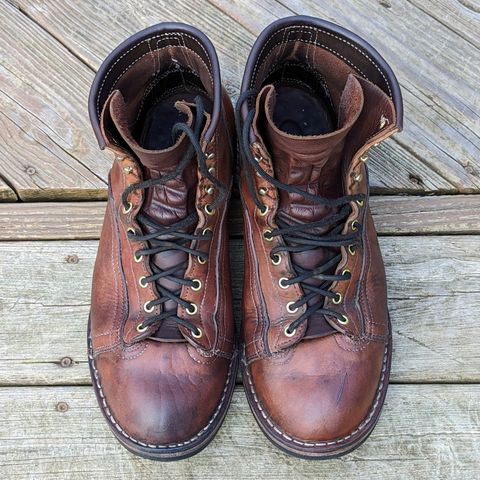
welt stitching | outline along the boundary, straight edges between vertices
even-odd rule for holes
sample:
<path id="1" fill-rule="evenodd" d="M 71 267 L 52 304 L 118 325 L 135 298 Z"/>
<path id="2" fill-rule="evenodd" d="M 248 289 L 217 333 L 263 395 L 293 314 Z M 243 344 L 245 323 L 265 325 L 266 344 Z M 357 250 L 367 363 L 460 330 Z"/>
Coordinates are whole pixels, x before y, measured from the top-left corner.
<path id="1" fill-rule="evenodd" d="M 221 399 L 214 413 L 204 428 L 198 433 L 186 441 L 172 444 L 159 445 L 147 444 L 136 439 L 126 433 L 114 418 L 109 408 L 101 385 L 98 371 L 95 364 L 95 361 L 90 350 L 89 352 L 89 357 L 92 367 L 95 381 L 104 410 L 110 420 L 115 426 L 116 429 L 124 436 L 135 443 L 146 448 L 162 449 L 166 449 L 178 447 L 186 445 L 205 435 L 213 422 L 217 416 L 225 401 L 227 392 L 231 377 L 232 371 L 232 367 L 234 364 L 233 357 L 230 365 L 228 375 Z M 89 339 L 90 349 L 91 351 L 91 339 Z"/>
<path id="2" fill-rule="evenodd" d="M 174 32 L 167 32 L 162 34 L 147 38 L 137 43 L 130 48 L 119 57 L 115 61 L 106 73 L 100 86 L 96 104 L 97 108 L 97 115 L 100 115 L 100 98 L 106 81 L 112 70 L 118 62 L 132 51 L 143 43 L 156 39 L 172 37 L 170 38 L 187 37 L 194 41 L 204 52 L 209 64 L 209 75 L 213 84 L 213 80 L 210 74 L 210 70 L 212 70 L 211 60 L 204 47 L 196 38 L 188 34 L 184 33 L 175 34 Z M 153 51 L 150 50 L 130 64 L 127 69 L 123 71 L 121 75 L 116 79 L 110 92 L 111 92 L 121 76 L 135 63 L 146 55 L 162 49 L 157 49 Z M 190 50 L 198 56 L 199 55 L 188 47 L 184 46 L 182 47 Z M 204 64 L 206 63 L 201 59 Z"/>
<path id="3" fill-rule="evenodd" d="M 316 33 L 321 32 L 345 43 L 356 50 L 370 62 L 378 71 L 386 83 L 389 93 L 389 97 L 392 98 L 392 92 L 390 84 L 384 73 L 375 61 L 361 49 L 354 44 L 339 36 L 317 27 L 307 26 L 301 26 L 303 27 L 295 31 L 302 33 L 309 33 L 303 29 L 314 30 Z M 267 39 L 258 56 L 253 71 L 253 80 L 255 80 L 258 68 L 258 64 L 265 48 L 274 35 L 278 34 L 280 31 L 276 31 Z M 349 63 L 352 67 L 368 79 L 368 78 L 359 68 L 354 65 L 339 53 L 332 49 L 320 43 L 314 43 L 313 44 L 321 46 L 330 51 Z M 276 46 L 282 43 L 286 43 L 287 42 L 278 41 L 270 50 L 266 56 L 264 62 Z M 291 28 L 296 28 L 291 26 L 284 27 L 284 32 Z M 305 43 L 312 43 L 302 40 L 296 40 Z M 296 41 L 294 40 L 289 40 L 288 42 Z"/>
<path id="4" fill-rule="evenodd" d="M 367 417 L 359 425 L 356 429 L 347 435 L 339 439 L 326 442 L 303 442 L 290 436 L 283 431 L 266 415 L 265 411 L 260 402 L 255 391 L 251 377 L 248 368 L 244 368 L 247 374 L 248 383 L 251 393 L 259 411 L 259 412 L 273 430 L 284 437 L 287 441 L 306 447 L 322 447 L 334 445 L 342 443 L 348 440 L 362 430 L 369 423 L 376 411 L 380 403 L 380 397 L 384 386 L 387 358 L 388 360 L 388 344 L 385 348 L 380 381 L 374 403 Z"/>

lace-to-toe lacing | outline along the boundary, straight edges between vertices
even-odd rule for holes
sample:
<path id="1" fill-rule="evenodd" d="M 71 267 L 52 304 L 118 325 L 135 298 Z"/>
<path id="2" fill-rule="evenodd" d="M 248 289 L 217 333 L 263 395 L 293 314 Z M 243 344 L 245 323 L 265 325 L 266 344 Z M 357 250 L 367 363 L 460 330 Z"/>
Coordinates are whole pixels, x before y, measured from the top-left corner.
<path id="1" fill-rule="evenodd" d="M 242 105 L 257 94 L 254 90 L 247 90 L 240 96 L 236 109 L 236 117 L 237 133 L 240 140 L 240 149 L 245 167 L 252 167 L 254 172 L 278 189 L 293 194 L 297 194 L 313 204 L 331 207 L 331 213 L 318 220 L 310 222 L 302 222 L 290 219 L 287 223 L 282 217 L 281 212 L 277 212 L 275 219 L 276 228 L 266 230 L 264 234 L 265 240 L 271 240 L 275 237 L 280 237 L 283 241 L 273 248 L 270 253 L 272 263 L 277 264 L 281 251 L 294 254 L 321 248 L 338 249 L 343 246 L 348 248 L 352 254 L 361 243 L 363 225 L 355 219 L 348 232 L 342 234 L 346 222 L 352 212 L 352 202 L 362 205 L 365 199 L 365 194 L 348 195 L 332 199 L 312 194 L 295 186 L 284 183 L 269 174 L 261 167 L 260 163 L 251 150 L 250 131 L 255 114 L 255 107 L 249 109 L 242 126 L 241 111 Z M 291 302 L 286 306 L 288 313 L 294 313 L 304 305 L 308 305 L 305 311 L 285 329 L 286 336 L 293 336 L 297 327 L 314 314 L 334 316 L 341 325 L 348 323 L 348 318 L 334 309 L 325 307 L 325 297 L 331 298 L 334 304 L 341 302 L 341 295 L 329 289 L 334 282 L 348 281 L 352 275 L 347 269 L 339 274 L 328 273 L 335 271 L 342 257 L 340 252 L 320 265 L 310 268 L 305 268 L 292 261 L 295 277 L 279 279 L 280 288 L 287 288 L 291 285 L 298 284 L 303 288 L 304 296 L 296 302 Z M 261 215 L 265 215 L 268 209 L 257 195 L 251 169 L 245 168 L 245 177 L 249 191 Z M 312 279 L 319 280 L 320 284 L 314 284 L 307 282 Z"/>
<path id="2" fill-rule="evenodd" d="M 146 287 L 150 283 L 155 282 L 158 297 L 148 302 L 144 306 L 145 313 L 152 312 L 157 305 L 161 305 L 170 300 L 177 305 L 183 306 L 190 315 L 197 313 L 196 305 L 184 300 L 180 297 L 182 286 L 188 286 L 197 289 L 201 284 L 200 280 L 185 278 L 184 274 L 187 267 L 188 260 L 166 269 L 159 268 L 153 261 L 154 255 L 171 250 L 181 251 L 196 257 L 203 263 L 208 259 L 208 253 L 192 246 L 198 242 L 209 241 L 212 237 L 212 230 L 207 228 L 195 233 L 188 233 L 191 227 L 198 223 L 198 215 L 196 211 L 175 223 L 168 225 L 162 225 L 141 210 L 135 216 L 141 231 L 130 230 L 127 235 L 131 241 L 147 243 L 147 248 L 140 249 L 135 252 L 135 260 L 139 261 L 143 257 L 150 256 L 151 275 L 139 278 L 139 282 L 142 287 Z M 126 212 L 132 207 L 128 199 L 131 192 L 163 185 L 179 176 L 196 155 L 199 169 L 204 178 L 208 179 L 219 193 L 214 201 L 208 205 L 210 211 L 214 211 L 226 198 L 227 188 L 211 172 L 208 168 L 207 163 L 208 156 L 203 151 L 200 142 L 200 137 L 204 121 L 205 108 L 201 97 L 196 97 L 195 102 L 195 108 L 196 114 L 193 128 L 184 123 L 176 123 L 172 129 L 172 139 L 183 133 L 188 137 L 190 144 L 186 152 L 174 170 L 159 177 L 130 185 L 124 191 L 122 195 L 122 202 Z M 191 331 L 193 336 L 198 338 L 203 333 L 193 323 L 178 316 L 177 309 L 173 308 L 149 317 L 136 327 L 141 334 L 151 326 L 168 318 L 177 324 L 185 327 Z M 164 278 L 176 284 L 180 287 L 176 290 L 165 288 L 160 282 Z M 143 233 L 144 229 L 150 233 Z"/>

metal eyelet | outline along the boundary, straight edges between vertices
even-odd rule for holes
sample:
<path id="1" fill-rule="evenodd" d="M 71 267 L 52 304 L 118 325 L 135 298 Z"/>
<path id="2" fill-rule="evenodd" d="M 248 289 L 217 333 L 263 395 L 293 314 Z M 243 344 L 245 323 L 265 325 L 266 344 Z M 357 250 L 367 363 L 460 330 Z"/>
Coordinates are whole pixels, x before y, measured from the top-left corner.
<path id="1" fill-rule="evenodd" d="M 133 204 L 131 202 L 127 202 L 127 207 L 123 206 L 123 212 L 124 214 L 128 214 L 132 209 L 133 208 Z"/>
<path id="2" fill-rule="evenodd" d="M 365 162 L 363 163 L 367 162 L 369 157 L 368 158 L 368 154 L 365 154 L 360 157 L 360 161 Z"/>
<path id="3" fill-rule="evenodd" d="M 198 311 L 198 308 L 196 304 L 192 303 L 191 303 L 189 307 L 186 308 L 186 310 L 187 314 L 191 315 L 195 315 Z"/>
<path id="4" fill-rule="evenodd" d="M 353 256 L 356 254 L 356 250 L 355 250 L 353 245 L 348 245 L 348 247 L 347 248 L 350 255 Z"/>
<path id="5" fill-rule="evenodd" d="M 203 331 L 198 327 L 197 326 L 197 331 L 198 333 L 191 332 L 193 337 L 198 339 L 202 337 L 203 335 Z"/>
<path id="6" fill-rule="evenodd" d="M 148 306 L 150 303 L 150 301 L 146 301 L 143 307 L 143 308 L 145 312 L 150 313 L 155 309 L 155 306 L 153 305 Z"/>
<path id="7" fill-rule="evenodd" d="M 204 207 L 204 211 L 208 214 L 206 215 L 213 215 L 215 213 L 215 209 L 212 208 L 210 204 L 206 204 Z"/>
<path id="8" fill-rule="evenodd" d="M 214 193 L 215 189 L 213 186 L 207 186 L 206 185 L 205 190 L 208 195 L 212 195 Z"/>
<path id="9" fill-rule="evenodd" d="M 290 285 L 284 283 L 284 282 L 290 280 L 287 278 L 283 277 L 278 280 L 278 286 L 279 284 L 280 288 L 285 289 L 289 288 Z"/>
<path id="10" fill-rule="evenodd" d="M 271 261 L 273 265 L 278 266 L 281 262 L 281 256 L 278 254 L 273 254 L 275 255 L 271 256 Z"/>
<path id="11" fill-rule="evenodd" d="M 127 230 L 127 233 L 131 233 L 132 235 L 136 235 L 136 233 L 135 229 L 134 229 L 131 227 L 130 226 Z"/>
<path id="12" fill-rule="evenodd" d="M 216 174 L 215 173 L 215 169 L 214 167 L 210 167 L 209 169 L 208 167 L 208 172 L 212 175 Z"/>
<path id="13" fill-rule="evenodd" d="M 358 221 L 357 220 L 353 220 L 351 224 L 351 227 L 352 231 L 356 231 L 358 230 L 358 226 L 360 225 Z"/>
<path id="14" fill-rule="evenodd" d="M 267 229 L 263 231 L 263 236 L 265 240 L 270 242 L 273 241 L 272 231 L 268 229 Z"/>
<path id="15" fill-rule="evenodd" d="M 347 325 L 349 322 L 349 318 L 346 316 L 342 314 L 342 318 L 343 319 L 337 318 L 338 323 L 342 324 L 343 325 Z"/>
<path id="16" fill-rule="evenodd" d="M 198 279 L 194 279 L 191 281 L 197 285 L 195 286 L 192 285 L 191 288 L 194 291 L 199 291 L 202 287 L 202 282 Z"/>
<path id="17" fill-rule="evenodd" d="M 268 188 L 264 187 L 260 187 L 258 191 L 259 195 L 264 196 L 268 193 Z"/>
<path id="18" fill-rule="evenodd" d="M 206 228 L 204 228 L 203 232 L 202 230 L 202 235 L 204 236 L 208 233 L 212 232 L 212 229 L 208 227 Z"/>
<path id="19" fill-rule="evenodd" d="M 143 276 L 141 278 L 140 276 L 138 283 L 139 281 L 139 285 L 143 288 L 147 288 L 148 286 L 148 282 L 144 281 L 147 279 L 145 278 L 147 277 Z"/>
<path id="20" fill-rule="evenodd" d="M 210 159 L 214 158 L 215 154 L 214 152 L 210 152 L 206 157 L 206 160 L 210 160 Z"/>
<path id="21" fill-rule="evenodd" d="M 287 303 L 286 308 L 287 312 L 292 314 L 297 312 L 299 309 L 299 307 L 296 307 L 292 308 L 292 304 L 293 305 L 297 302 L 292 301 L 292 302 Z"/>
<path id="22" fill-rule="evenodd" d="M 258 211 L 261 216 L 265 216 L 268 212 L 269 211 L 269 207 L 266 205 L 262 205 L 262 207 L 258 208 Z"/>
<path id="23" fill-rule="evenodd" d="M 342 272 L 342 276 L 347 274 L 351 274 L 350 270 L 348 269 L 344 269 Z"/>
<path id="24" fill-rule="evenodd" d="M 146 331 L 147 329 L 148 331 L 148 327 L 143 326 L 143 323 L 139 324 L 138 324 L 136 328 L 137 332 L 142 333 Z"/>
<path id="25" fill-rule="evenodd" d="M 343 298 L 342 294 L 340 292 L 336 292 L 334 298 L 332 298 L 332 302 L 337 305 L 341 303 Z"/>
<path id="26" fill-rule="evenodd" d="M 386 124 L 389 123 L 387 118 L 383 115 L 382 115 L 379 122 L 379 125 L 378 129 L 381 130 L 385 127 Z"/>
<path id="27" fill-rule="evenodd" d="M 293 337 L 296 333 L 296 329 L 290 331 L 290 326 L 287 326 L 284 330 L 284 332 L 285 336 L 289 337 Z"/>
<path id="28" fill-rule="evenodd" d="M 361 207 L 364 205 L 364 201 L 362 200 L 356 200 L 357 205 Z"/>
<path id="29" fill-rule="evenodd" d="M 138 255 L 134 254 L 134 261 L 137 263 L 141 262 L 143 257 L 142 255 L 136 256 Z"/>
<path id="30" fill-rule="evenodd" d="M 361 181 L 363 177 L 361 173 L 362 172 L 358 172 L 354 171 L 351 175 L 353 181 L 355 182 L 359 182 Z"/>
<path id="31" fill-rule="evenodd" d="M 198 255 L 197 259 L 198 263 L 203 265 L 203 264 L 207 263 L 207 260 L 202 258 L 203 257 L 199 257 Z"/>

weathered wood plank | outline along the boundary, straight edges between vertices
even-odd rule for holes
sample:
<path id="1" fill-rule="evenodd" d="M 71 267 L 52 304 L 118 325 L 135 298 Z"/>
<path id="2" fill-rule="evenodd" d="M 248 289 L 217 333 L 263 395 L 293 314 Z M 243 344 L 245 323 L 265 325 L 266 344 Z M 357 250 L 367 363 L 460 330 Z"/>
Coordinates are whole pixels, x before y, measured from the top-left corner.
<path id="1" fill-rule="evenodd" d="M 480 309 L 480 259 L 478 255 L 480 236 L 381 237 L 381 246 L 384 254 L 389 288 L 389 299 L 394 335 L 394 355 L 392 381 L 399 382 L 480 382 L 480 352 L 477 343 L 480 333 L 480 325 L 477 313 Z M 0 315 L 7 320 L 0 331 L 0 384 L 83 384 L 89 382 L 86 360 L 86 329 L 90 297 L 90 281 L 97 245 L 97 241 L 42 241 L 38 242 L 0 242 Z M 232 261 L 234 305 L 238 323 L 241 311 L 242 249 L 240 240 L 232 240 Z"/>
<path id="2" fill-rule="evenodd" d="M 13 202 L 17 200 L 17 196 L 13 190 L 6 184 L 2 178 L 0 178 L 0 202 Z"/>
<path id="3" fill-rule="evenodd" d="M 480 433 L 478 423 L 480 412 L 480 385 L 391 385 L 379 423 L 367 441 L 351 454 L 341 459 L 318 462 L 300 460 L 286 455 L 272 445 L 261 433 L 247 405 L 244 393 L 237 389 L 224 424 L 213 441 L 204 451 L 192 458 L 179 462 L 154 462 L 136 457 L 121 447 L 113 437 L 102 416 L 90 387 L 0 388 L 0 408 L 3 413 L 3 427 L 0 431 L 0 455 L 2 459 L 4 475 L 11 480 L 30 478 L 54 479 L 65 478 L 77 480 L 95 478 L 122 479 L 126 478 L 149 479 L 157 476 L 163 479 L 181 479 L 206 478 L 213 480 L 245 479 L 314 478 L 320 479 L 349 478 L 374 480 L 393 479 L 439 480 L 454 479 L 472 480 L 478 478 L 478 460 L 480 453 Z"/>
<path id="4" fill-rule="evenodd" d="M 9 3 L 0 2 L 2 25 L 0 32 L 0 175 L 8 180 L 22 200 L 71 199 L 100 199 L 106 197 L 106 179 L 111 160 L 99 152 L 90 128 L 86 108 L 86 100 L 93 73 L 56 40 Z"/>
<path id="5" fill-rule="evenodd" d="M 409 196 L 371 196 L 371 208 L 379 235 L 428 234 L 480 234 L 480 195 L 455 195 L 453 196 L 427 196 L 423 197 Z M 105 202 L 47 202 L 45 203 L 22 203 L 0 205 L 0 240 L 46 240 L 79 239 L 98 239 L 103 221 Z M 232 237 L 242 236 L 241 204 L 238 198 L 234 198 L 231 205 L 229 229 Z"/>

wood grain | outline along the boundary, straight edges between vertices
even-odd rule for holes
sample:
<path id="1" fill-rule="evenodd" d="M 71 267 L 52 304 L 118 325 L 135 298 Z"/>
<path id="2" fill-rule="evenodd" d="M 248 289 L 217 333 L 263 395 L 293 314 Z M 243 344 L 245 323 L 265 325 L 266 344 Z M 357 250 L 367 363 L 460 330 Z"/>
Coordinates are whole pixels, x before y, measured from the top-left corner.
<path id="1" fill-rule="evenodd" d="M 458 2 L 447 3 L 452 16 L 460 19 L 441 23 L 439 19 L 445 16 L 445 3 L 429 2 L 428 7 L 419 8 L 406 0 L 397 1 L 351 0 L 346 6 L 344 2 L 289 0 L 278 2 L 272 0 L 200 1 L 180 0 L 174 3 L 142 1 L 124 3 L 106 0 L 99 9 L 94 0 L 68 4 L 47 0 L 44 8 L 37 8 L 36 0 L 15 0 L 22 10 L 92 67 L 96 68 L 108 52 L 129 34 L 154 23 L 172 19 L 195 24 L 213 40 L 218 49 L 224 79 L 231 94 L 236 97 L 247 56 L 258 32 L 274 19 L 295 13 L 309 14 L 333 20 L 360 34 L 376 46 L 392 65 L 402 84 L 406 109 L 406 127 L 404 133 L 378 147 L 371 155 L 371 181 L 375 192 L 476 192 L 480 186 L 479 98 L 476 85 L 480 67 L 480 53 L 475 44 L 456 33 L 450 24 L 455 24 L 458 31 L 465 25 L 470 26 L 472 32 L 478 31 L 478 17 Z"/>
<path id="2" fill-rule="evenodd" d="M 430 234 L 480 234 L 480 195 L 455 195 L 453 196 L 375 196 L 370 199 L 373 216 L 379 235 Z M 106 204 L 102 202 L 46 202 L 44 203 L 34 203 L 0 204 L 0 240 L 36 240 L 99 239 Z M 242 216 L 239 198 L 233 198 L 230 211 L 229 230 L 232 237 L 242 236 Z"/>
<path id="3" fill-rule="evenodd" d="M 10 4 L 2 0 L 0 4 L 0 15 L 2 22 L 0 34 L 0 175 L 7 180 L 21 200 L 28 200 L 106 198 L 106 180 L 111 161 L 99 151 L 90 128 L 86 108 L 86 98 L 94 73 L 42 29 Z"/>
<path id="4" fill-rule="evenodd" d="M 386 266 L 394 340 L 394 354 L 392 380 L 396 382 L 480 382 L 480 351 L 477 344 L 480 328 L 477 313 L 480 309 L 480 277 L 479 236 L 384 237 L 380 239 Z M 0 331 L 0 384 L 84 384 L 89 382 L 86 361 L 86 331 L 90 298 L 90 282 L 97 241 L 68 241 L 0 242 L 0 315 L 7 320 Z M 232 240 L 232 261 L 234 305 L 238 323 L 241 309 L 242 259 L 241 240 Z M 63 367 L 61 362 L 64 358 L 69 366 Z"/>
<path id="5" fill-rule="evenodd" d="M 480 411 L 480 385 L 391 385 L 379 423 L 367 441 L 353 453 L 341 459 L 318 462 L 301 460 L 286 455 L 270 444 L 260 431 L 246 403 L 245 395 L 237 388 L 224 424 L 211 444 L 197 456 L 178 462 L 154 462 L 133 456 L 117 443 L 102 416 L 90 387 L 44 387 L 0 388 L 0 408 L 4 416 L 0 437 L 0 456 L 6 468 L 9 480 L 66 478 L 75 480 L 97 478 L 120 479 L 188 479 L 207 478 L 211 480 L 256 479 L 260 478 L 269 480 L 311 478 L 322 480 L 337 478 L 349 478 L 375 480 L 393 479 L 440 480 L 452 479 L 473 480 L 478 478 L 478 460 L 480 453 L 480 432 L 478 426 Z"/>
<path id="6" fill-rule="evenodd" d="M 14 191 L 4 182 L 2 178 L 0 178 L 0 202 L 13 202 L 17 200 L 17 197 Z"/>

